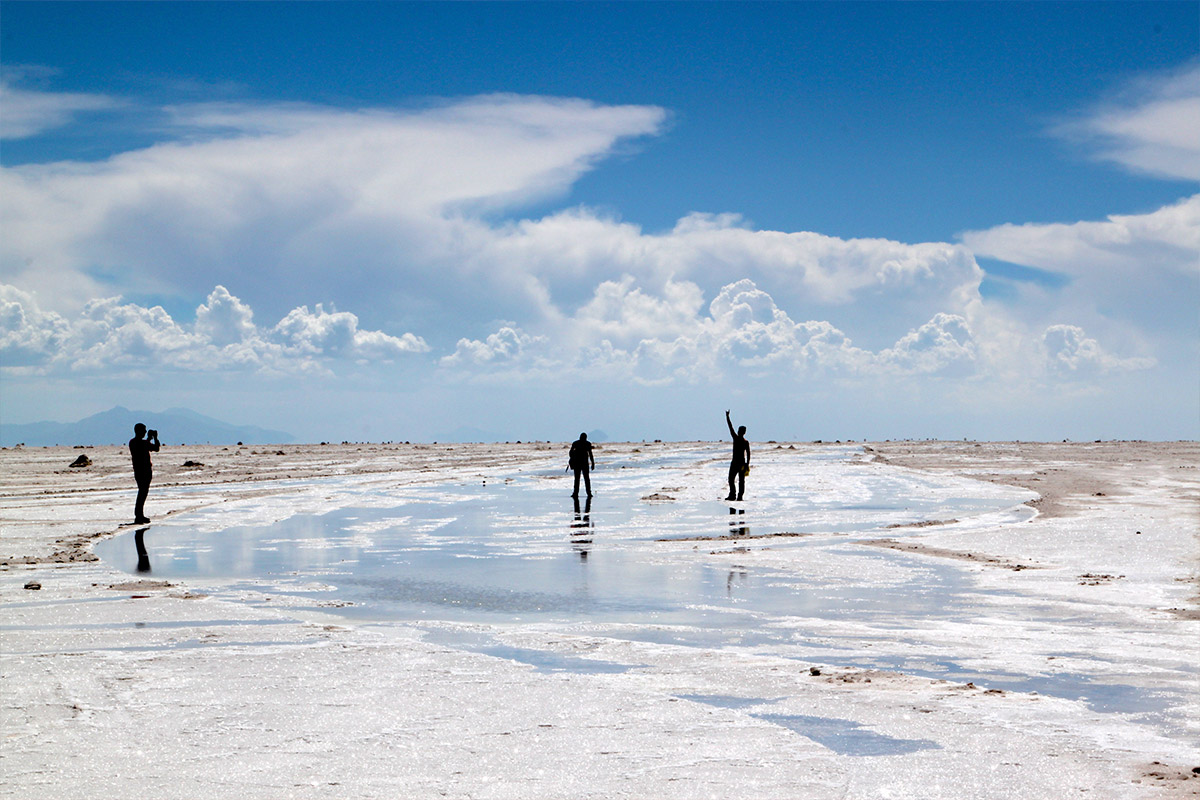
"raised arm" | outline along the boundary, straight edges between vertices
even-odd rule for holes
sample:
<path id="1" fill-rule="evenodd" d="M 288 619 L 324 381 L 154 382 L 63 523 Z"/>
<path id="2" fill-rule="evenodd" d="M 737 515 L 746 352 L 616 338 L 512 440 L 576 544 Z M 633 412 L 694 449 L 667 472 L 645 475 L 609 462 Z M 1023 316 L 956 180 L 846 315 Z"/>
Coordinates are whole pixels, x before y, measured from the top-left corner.
<path id="1" fill-rule="evenodd" d="M 588 450 L 588 457 L 590 464 L 590 469 L 593 470 L 595 469 L 595 464 L 593 451 L 593 447 L 589 445 Z"/>
<path id="2" fill-rule="evenodd" d="M 732 438 L 736 439 L 736 434 L 730 418 L 730 411 L 726 409 L 725 415 L 728 428 L 730 434 Z"/>

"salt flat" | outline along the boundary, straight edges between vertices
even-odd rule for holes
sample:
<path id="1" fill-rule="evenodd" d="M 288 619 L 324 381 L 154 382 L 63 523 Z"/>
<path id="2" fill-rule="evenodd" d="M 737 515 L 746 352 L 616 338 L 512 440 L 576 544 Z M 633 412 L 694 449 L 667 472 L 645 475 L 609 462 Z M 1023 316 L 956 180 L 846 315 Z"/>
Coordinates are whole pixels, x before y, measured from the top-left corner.
<path id="1" fill-rule="evenodd" d="M 92 551 L 135 554 L 118 526 L 131 515 L 132 481 L 122 448 L 0 450 L 3 794 L 26 797 L 395 797 L 1150 797 L 1195 796 L 1200 783 L 1199 595 L 1200 448 L 1192 443 L 883 443 L 861 445 L 757 444 L 746 505 L 721 505 L 724 447 L 703 443 L 607 443 L 597 450 L 596 499 L 586 522 L 569 506 L 564 444 L 169 447 L 156 456 L 149 574 Z M 169 560 L 198 545 L 163 547 L 176 534 L 216 542 L 234 527 L 259 530 L 299 518 L 331 520 L 356 556 L 283 576 L 172 575 Z M 475 591 L 515 565 L 535 603 L 455 611 L 455 574 L 471 575 Z M 391 594 L 380 604 L 345 589 L 371 556 L 381 557 Z M 394 596 L 396 584 L 445 565 L 450 597 Z M 447 533 L 467 497 L 494 526 L 487 541 Z M 281 534 L 254 552 L 297 543 L 328 557 L 331 538 Z M 85 470 L 66 467 L 82 451 L 95 462 Z M 524 492 L 508 507 L 491 501 L 505 492 Z M 487 549 L 484 565 L 451 569 Z M 913 502 L 879 506 L 881 494 Z"/>

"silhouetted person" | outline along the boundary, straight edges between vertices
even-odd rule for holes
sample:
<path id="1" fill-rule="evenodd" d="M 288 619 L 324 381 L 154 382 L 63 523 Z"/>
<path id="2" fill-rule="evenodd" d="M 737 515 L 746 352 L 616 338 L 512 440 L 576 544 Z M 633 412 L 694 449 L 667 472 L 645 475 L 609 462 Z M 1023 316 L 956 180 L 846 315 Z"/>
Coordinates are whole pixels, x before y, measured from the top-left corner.
<path id="1" fill-rule="evenodd" d="M 574 471 L 574 488 L 572 497 L 578 497 L 580 477 L 582 473 L 584 479 L 586 493 L 589 498 L 593 495 L 590 486 L 590 470 L 595 468 L 594 458 L 591 444 L 587 439 L 586 433 L 581 433 L 579 439 L 571 444 L 569 455 L 569 463 L 568 468 Z"/>
<path id="2" fill-rule="evenodd" d="M 148 528 L 141 528 L 136 531 L 134 535 L 134 542 L 138 557 L 137 570 L 140 573 L 148 573 L 152 570 L 148 552 L 144 543 L 144 535 Z"/>
<path id="3" fill-rule="evenodd" d="M 135 505 L 135 524 L 145 524 L 151 521 L 144 515 L 144 503 L 147 498 L 152 477 L 152 465 L 150 453 L 159 451 L 160 447 L 157 431 L 153 430 L 147 431 L 146 426 L 140 422 L 134 425 L 135 437 L 129 440 L 128 444 L 131 456 L 134 474 L 138 489 Z"/>
<path id="4" fill-rule="evenodd" d="M 746 427 L 741 426 L 735 431 L 730 418 L 730 413 L 728 409 L 725 413 L 728 428 L 733 441 L 733 452 L 728 475 L 729 491 L 727 501 L 742 500 L 744 492 L 746 475 L 749 471 L 750 453 L 749 444 L 745 437 Z M 735 477 L 738 482 L 737 488 L 735 493 Z"/>

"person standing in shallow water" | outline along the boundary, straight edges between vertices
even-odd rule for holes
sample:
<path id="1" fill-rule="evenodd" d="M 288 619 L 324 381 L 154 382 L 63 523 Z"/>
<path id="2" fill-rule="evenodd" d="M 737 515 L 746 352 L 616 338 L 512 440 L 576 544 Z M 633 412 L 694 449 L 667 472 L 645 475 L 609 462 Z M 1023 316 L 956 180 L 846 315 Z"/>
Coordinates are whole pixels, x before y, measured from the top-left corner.
<path id="1" fill-rule="evenodd" d="M 152 476 L 152 465 L 150 453 L 159 451 L 160 447 L 156 430 L 147 430 L 145 424 L 138 422 L 134 427 L 135 437 L 129 440 L 128 444 L 131 456 L 135 479 L 138 489 L 135 505 L 135 523 L 142 524 L 151 522 L 144 514 L 144 504 L 148 494 Z"/>
<path id="2" fill-rule="evenodd" d="M 584 480 L 587 497 L 592 497 L 592 491 L 590 485 L 590 470 L 595 468 L 592 444 L 588 441 L 586 433 L 581 433 L 579 439 L 571 444 L 569 455 L 569 463 L 568 468 L 574 471 L 574 490 L 571 496 L 577 498 L 579 494 L 579 486 L 581 473 Z"/>
<path id="3" fill-rule="evenodd" d="M 750 453 L 749 444 L 745 437 L 746 427 L 741 425 L 735 433 L 730 416 L 730 411 L 726 410 L 725 414 L 727 425 L 733 441 L 733 452 L 728 475 L 729 493 L 726 500 L 731 501 L 743 499 L 746 475 L 749 471 Z M 737 479 L 738 484 L 735 494 L 735 478 Z"/>

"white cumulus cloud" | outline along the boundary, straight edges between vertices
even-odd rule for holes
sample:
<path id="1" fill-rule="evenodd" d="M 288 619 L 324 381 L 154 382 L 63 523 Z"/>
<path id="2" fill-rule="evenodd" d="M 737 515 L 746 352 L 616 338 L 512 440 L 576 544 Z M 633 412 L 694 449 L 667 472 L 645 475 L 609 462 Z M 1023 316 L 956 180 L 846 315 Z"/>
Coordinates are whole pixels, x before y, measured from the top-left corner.
<path id="1" fill-rule="evenodd" d="M 506 325 L 489 335 L 483 340 L 459 339 L 454 353 L 442 359 L 443 364 L 451 366 L 473 366 L 492 365 L 507 368 L 532 366 L 538 352 L 544 348 L 548 341 L 546 337 L 531 335 L 516 327 Z"/>
<path id="2" fill-rule="evenodd" d="M 924 374 L 961 375 L 973 373 L 976 366 L 977 349 L 971 329 L 966 319 L 958 315 L 938 313 L 933 319 L 905 335 L 894 346 L 879 353 L 879 362 L 903 371 Z"/>
<path id="3" fill-rule="evenodd" d="M 1143 355 L 1154 349 L 1122 329 L 1094 325 L 1113 319 L 1136 329 L 1193 323 L 1200 245 L 1200 194 L 1150 212 L 1068 223 L 1005 225 L 964 234 L 961 243 L 844 239 L 809 231 L 759 230 L 735 213 L 689 213 L 668 230 L 652 231 L 580 206 L 532 219 L 501 218 L 527 201 L 560 195 L 622 142 L 663 131 L 668 114 L 654 106 L 609 106 L 573 99 L 491 95 L 402 110 L 350 110 L 303 104 L 203 104 L 170 108 L 173 138 L 94 163 L 60 162 L 0 169 L 0 274 L 9 285 L 0 295 L 0 355 L 6 368 L 126 370 L 148 365 L 195 371 L 317 372 L 405 359 L 451 375 L 507 376 L 516 380 L 585 375 L 650 384 L 762 379 L 792 385 L 814 380 L 1083 374 L 1134 368 L 1146 360 L 1112 355 L 1100 342 Z M 1067 288 L 1024 293 L 1021 311 L 982 298 L 976 254 L 1063 274 Z M 162 295 L 196 308 L 194 320 L 174 320 L 164 309 L 123 302 L 120 295 Z M 401 319 L 428 338 L 377 331 L 381 319 Z"/>
<path id="4" fill-rule="evenodd" d="M 1079 378 L 1089 377 L 1098 372 L 1145 369 L 1155 365 L 1154 358 L 1119 358 L 1105 351 L 1095 339 L 1091 338 L 1078 326 L 1059 324 L 1047 328 L 1041 339 L 1047 369 L 1053 374 Z"/>
<path id="5" fill-rule="evenodd" d="M 304 354 L 339 356 L 357 359 L 393 359 L 408 353 L 427 353 L 430 347 L 420 338 L 410 333 L 396 337 L 377 331 L 359 331 L 357 316 L 349 312 L 328 312 L 318 303 L 312 312 L 305 306 L 294 309 L 274 327 L 273 332 L 291 350 Z"/>
<path id="6" fill-rule="evenodd" d="M 32 296 L 10 285 L 0 284 L 0 360 L 0 365 L 7 367 L 18 367 L 41 363 L 58 349 L 70 334 L 70 325 L 57 313 L 42 311 L 37 305 Z"/>
<path id="7" fill-rule="evenodd" d="M 137 368 L 202 372 L 247 369 L 268 372 L 285 372 L 333 369 L 340 361 L 379 362 L 427 352 L 430 346 L 410 332 L 398 337 L 375 330 L 359 330 L 357 316 L 348 312 L 326 312 L 319 303 L 314 312 L 305 307 L 296 308 L 273 328 L 263 329 L 253 323 L 251 309 L 223 286 L 217 286 L 197 310 L 194 324 L 176 322 L 161 306 L 146 307 L 114 297 L 90 301 L 75 319 L 67 319 L 55 313 L 42 311 L 33 296 L 8 285 L 0 285 L 0 363 L 6 368 L 23 367 L 51 371 L 55 370 L 120 372 Z"/>

